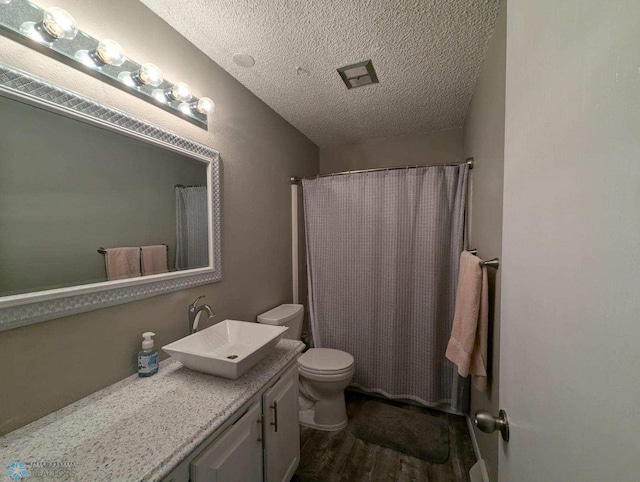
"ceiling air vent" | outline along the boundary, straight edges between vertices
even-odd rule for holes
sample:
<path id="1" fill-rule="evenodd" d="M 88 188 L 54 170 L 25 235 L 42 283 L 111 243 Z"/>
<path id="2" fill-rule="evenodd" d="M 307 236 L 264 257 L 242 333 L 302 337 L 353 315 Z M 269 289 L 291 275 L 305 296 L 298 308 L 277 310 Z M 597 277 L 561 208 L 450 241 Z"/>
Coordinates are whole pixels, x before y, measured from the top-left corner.
<path id="1" fill-rule="evenodd" d="M 351 65 L 336 69 L 349 90 L 358 87 L 378 83 L 378 78 L 372 64 L 371 60 L 370 60 Z"/>

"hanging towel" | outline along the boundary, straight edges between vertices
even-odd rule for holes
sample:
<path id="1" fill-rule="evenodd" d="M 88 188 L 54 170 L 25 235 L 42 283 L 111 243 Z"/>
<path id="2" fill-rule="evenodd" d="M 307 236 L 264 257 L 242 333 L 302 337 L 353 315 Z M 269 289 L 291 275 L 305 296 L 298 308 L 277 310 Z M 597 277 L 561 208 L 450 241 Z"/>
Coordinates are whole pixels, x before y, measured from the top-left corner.
<path id="1" fill-rule="evenodd" d="M 119 248 L 107 248 L 105 254 L 105 261 L 107 277 L 108 281 L 137 277 L 141 277 L 140 262 L 140 247 L 121 247 Z"/>
<path id="2" fill-rule="evenodd" d="M 488 287 L 487 268 L 483 267 L 481 259 L 467 251 L 462 251 L 460 258 L 458 285 L 454 318 L 451 336 L 446 351 L 446 357 L 458 366 L 458 373 L 465 378 L 471 373 L 475 387 L 482 392 L 487 390 L 487 362 L 488 306 Z"/>
<path id="3" fill-rule="evenodd" d="M 167 247 L 164 245 L 155 245 L 151 246 L 141 246 L 141 259 L 142 275 L 144 276 L 164 273 L 168 272 L 167 263 Z"/>

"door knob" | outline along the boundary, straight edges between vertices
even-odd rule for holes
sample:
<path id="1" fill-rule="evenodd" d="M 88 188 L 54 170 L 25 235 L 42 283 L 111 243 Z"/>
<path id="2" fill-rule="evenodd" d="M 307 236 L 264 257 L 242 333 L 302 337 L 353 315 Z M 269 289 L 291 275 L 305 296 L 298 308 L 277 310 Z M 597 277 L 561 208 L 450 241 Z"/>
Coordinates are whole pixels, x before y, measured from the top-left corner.
<path id="1" fill-rule="evenodd" d="M 488 410 L 478 410 L 475 414 L 475 423 L 479 430 L 486 433 L 492 433 L 498 429 L 501 433 L 502 437 L 505 442 L 509 442 L 509 425 L 507 415 L 504 410 L 500 410 L 498 417 L 494 417 Z"/>

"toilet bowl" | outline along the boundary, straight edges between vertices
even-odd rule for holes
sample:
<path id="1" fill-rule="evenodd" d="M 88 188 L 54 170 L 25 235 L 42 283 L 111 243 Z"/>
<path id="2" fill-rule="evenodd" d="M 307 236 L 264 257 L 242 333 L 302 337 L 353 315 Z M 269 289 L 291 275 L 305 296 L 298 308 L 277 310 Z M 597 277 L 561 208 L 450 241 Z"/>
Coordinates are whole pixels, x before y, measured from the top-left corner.
<path id="1" fill-rule="evenodd" d="M 342 430 L 347 424 L 347 416 L 343 390 L 350 384 L 354 371 L 354 358 L 349 354 L 339 350 L 324 348 L 312 348 L 303 354 L 298 360 L 298 367 L 300 387 L 300 424 L 319 430 L 328 431 Z"/>
<path id="2" fill-rule="evenodd" d="M 343 429 L 347 424 L 347 417 L 344 396 L 344 389 L 350 384 L 354 371 L 354 359 L 352 355 L 339 350 L 324 348 L 311 348 L 298 358 L 300 418 L 300 424 L 306 426 L 320 430 L 333 431 Z M 303 306 L 298 304 L 281 305 L 258 316 L 257 322 L 274 325 L 285 326 L 289 328 L 284 338 L 300 340 L 302 327 Z"/>

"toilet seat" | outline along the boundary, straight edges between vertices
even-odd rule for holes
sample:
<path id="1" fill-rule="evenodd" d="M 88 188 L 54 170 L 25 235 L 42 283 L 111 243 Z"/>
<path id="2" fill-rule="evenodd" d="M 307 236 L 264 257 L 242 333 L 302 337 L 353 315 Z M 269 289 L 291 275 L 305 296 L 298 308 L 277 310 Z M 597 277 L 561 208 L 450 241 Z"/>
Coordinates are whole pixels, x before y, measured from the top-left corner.
<path id="1" fill-rule="evenodd" d="M 353 376 L 354 371 L 353 366 L 351 368 L 344 370 L 332 372 L 330 371 L 318 372 L 308 371 L 299 366 L 298 369 L 300 376 L 306 379 L 311 380 L 318 381 L 331 382 L 349 379 Z"/>
<path id="2" fill-rule="evenodd" d="M 298 371 L 301 376 L 310 380 L 331 382 L 352 378 L 354 371 L 354 358 L 349 354 L 339 350 L 323 348 L 313 348 L 304 353 L 298 360 Z"/>
<path id="3" fill-rule="evenodd" d="M 354 356 L 340 350 L 325 348 L 311 348 L 298 359 L 299 368 L 306 372 L 318 374 L 321 373 L 327 373 L 336 374 L 340 372 L 344 372 L 352 367 L 354 363 Z"/>
<path id="4" fill-rule="evenodd" d="M 299 373 L 313 375 L 340 375 L 354 372 L 353 371 L 353 366 L 340 370 L 313 370 L 305 368 L 300 365 L 298 368 Z"/>

